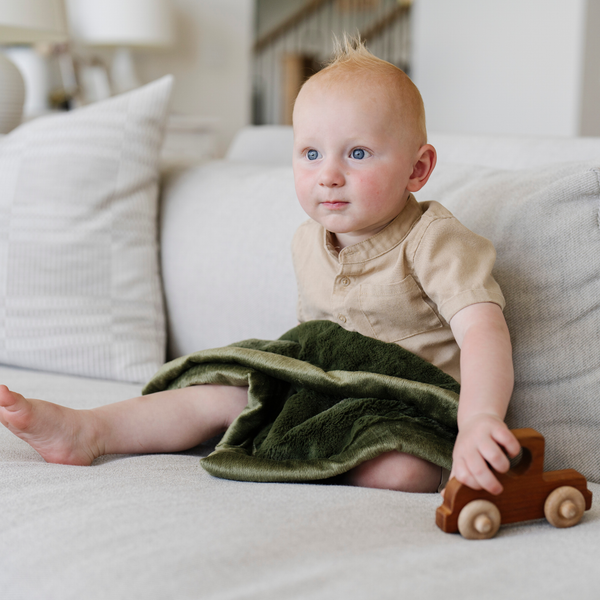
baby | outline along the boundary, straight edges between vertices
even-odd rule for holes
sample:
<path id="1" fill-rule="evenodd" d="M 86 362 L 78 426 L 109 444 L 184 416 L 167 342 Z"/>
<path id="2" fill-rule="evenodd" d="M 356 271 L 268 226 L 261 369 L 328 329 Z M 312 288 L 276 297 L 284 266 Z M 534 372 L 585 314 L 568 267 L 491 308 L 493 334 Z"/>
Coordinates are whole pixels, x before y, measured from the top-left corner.
<path id="1" fill-rule="evenodd" d="M 294 262 L 298 283 L 300 320 L 330 319 L 350 330 L 402 346 L 462 381 L 458 415 L 458 435 L 453 453 L 452 475 L 470 487 L 498 494 L 503 489 L 490 468 L 505 473 L 520 446 L 503 421 L 512 392 L 513 376 L 510 337 L 502 314 L 503 297 L 490 272 L 496 255 L 488 241 L 468 231 L 437 203 L 417 203 L 411 193 L 423 188 L 436 164 L 436 150 L 427 143 L 423 104 L 417 88 L 400 69 L 371 55 L 362 45 L 346 43 L 333 62 L 306 82 L 300 92 L 294 110 L 294 176 L 298 200 L 312 220 L 299 228 L 293 243 Z M 187 450 L 225 431 L 247 405 L 247 387 L 202 385 L 152 394 L 88 410 L 74 410 L 51 403 L 26 398 L 0 385 L 0 422 L 31 446 L 48 462 L 87 466 L 102 454 L 161 453 Z M 354 485 L 416 492 L 437 491 L 443 474 L 440 467 L 415 456 L 395 451 L 361 463 L 347 474 L 346 481 Z"/>

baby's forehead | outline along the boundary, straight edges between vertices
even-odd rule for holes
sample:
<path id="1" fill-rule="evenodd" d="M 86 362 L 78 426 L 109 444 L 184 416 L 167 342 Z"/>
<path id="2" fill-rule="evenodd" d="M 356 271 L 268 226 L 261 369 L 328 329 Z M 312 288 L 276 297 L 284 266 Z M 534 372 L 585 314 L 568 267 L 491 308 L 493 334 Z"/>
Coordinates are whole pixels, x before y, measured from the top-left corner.
<path id="1" fill-rule="evenodd" d="M 344 81 L 319 80 L 315 78 L 307 83 L 301 91 L 296 102 L 303 113 L 309 116 L 319 112 L 325 107 L 343 110 L 348 107 L 369 114 L 376 113 L 387 119 L 403 120 L 407 112 L 402 100 L 393 90 L 366 80 Z"/>
<path id="2" fill-rule="evenodd" d="M 422 100 L 417 89 L 409 78 L 398 69 L 393 70 L 344 69 L 327 69 L 318 73 L 306 82 L 299 95 L 297 102 L 304 110 L 318 110 L 323 103 L 331 104 L 360 102 L 368 111 L 377 111 L 388 117 L 390 127 L 399 126 L 405 131 L 414 129 L 414 133 L 424 144 L 426 140 L 425 119 Z"/>
<path id="3" fill-rule="evenodd" d="M 380 90 L 391 89 L 394 85 L 394 80 L 391 76 L 373 72 L 365 69 L 351 70 L 339 68 L 328 68 L 314 75 L 306 82 L 304 87 L 311 89 L 323 91 L 334 91 L 342 89 L 350 91 L 364 89 L 364 86 L 374 87 Z"/>
<path id="4" fill-rule="evenodd" d="M 319 97 L 324 101 L 350 102 L 368 98 L 380 108 L 384 107 L 397 110 L 409 104 L 413 104 L 403 85 L 393 77 L 387 74 L 363 72 L 349 73 L 332 71 L 327 73 L 320 73 L 308 80 L 302 89 L 300 96 Z"/>

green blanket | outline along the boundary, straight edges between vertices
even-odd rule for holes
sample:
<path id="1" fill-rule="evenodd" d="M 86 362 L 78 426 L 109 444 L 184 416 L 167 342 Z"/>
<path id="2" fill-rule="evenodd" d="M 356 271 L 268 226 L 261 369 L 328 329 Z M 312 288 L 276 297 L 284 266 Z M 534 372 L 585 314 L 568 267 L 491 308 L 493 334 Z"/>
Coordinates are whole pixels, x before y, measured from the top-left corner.
<path id="1" fill-rule="evenodd" d="M 387 343 L 350 332 L 329 321 L 311 321 L 294 328 L 275 341 L 248 340 L 225 347 L 197 352 L 166 364 L 144 388 L 143 394 L 207 383 L 249 386 L 248 405 L 227 431 L 213 453 L 200 462 L 211 475 L 234 480 L 279 482 L 323 480 L 339 475 L 364 461 L 391 450 L 407 452 L 449 469 L 456 430 L 459 384 L 444 372 L 395 344 Z"/>

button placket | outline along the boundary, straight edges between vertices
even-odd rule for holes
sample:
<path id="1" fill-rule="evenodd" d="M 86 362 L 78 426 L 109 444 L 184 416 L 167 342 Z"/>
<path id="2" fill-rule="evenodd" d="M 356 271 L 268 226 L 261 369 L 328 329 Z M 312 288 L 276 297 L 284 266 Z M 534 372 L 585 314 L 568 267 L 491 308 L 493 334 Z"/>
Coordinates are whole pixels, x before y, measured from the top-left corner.
<path id="1" fill-rule="evenodd" d="M 351 289 L 351 285 L 353 281 L 352 274 L 352 267 L 349 265 L 342 262 L 335 281 L 334 283 L 333 298 L 333 314 L 336 315 L 337 321 L 343 326 L 349 323 L 349 317 L 346 313 L 345 306 L 347 296 Z"/>

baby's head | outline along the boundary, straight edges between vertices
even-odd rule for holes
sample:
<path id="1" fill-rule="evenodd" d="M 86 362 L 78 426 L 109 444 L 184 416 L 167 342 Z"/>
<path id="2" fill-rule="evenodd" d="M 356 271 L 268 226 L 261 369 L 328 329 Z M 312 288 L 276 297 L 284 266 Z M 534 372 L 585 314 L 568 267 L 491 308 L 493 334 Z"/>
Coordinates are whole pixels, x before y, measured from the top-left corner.
<path id="1" fill-rule="evenodd" d="M 294 173 L 297 193 L 302 207 L 310 216 L 336 235 L 341 247 L 375 234 L 400 213 L 410 194 L 424 185 L 435 165 L 435 150 L 427 142 L 423 104 L 419 91 L 405 73 L 393 65 L 374 56 L 359 42 L 346 41 L 331 63 L 308 80 L 299 93 L 294 110 Z"/>
<path id="2" fill-rule="evenodd" d="M 410 136 L 412 143 L 421 146 L 427 142 L 425 111 L 420 92 L 404 71 L 394 65 L 371 54 L 360 40 L 345 37 L 343 42 L 336 45 L 336 50 L 333 60 L 324 68 L 308 80 L 303 89 L 304 94 L 317 88 L 324 90 L 346 92 L 353 94 L 368 94 L 376 103 L 377 109 L 388 113 L 390 127 L 396 128 L 399 139 Z"/>

